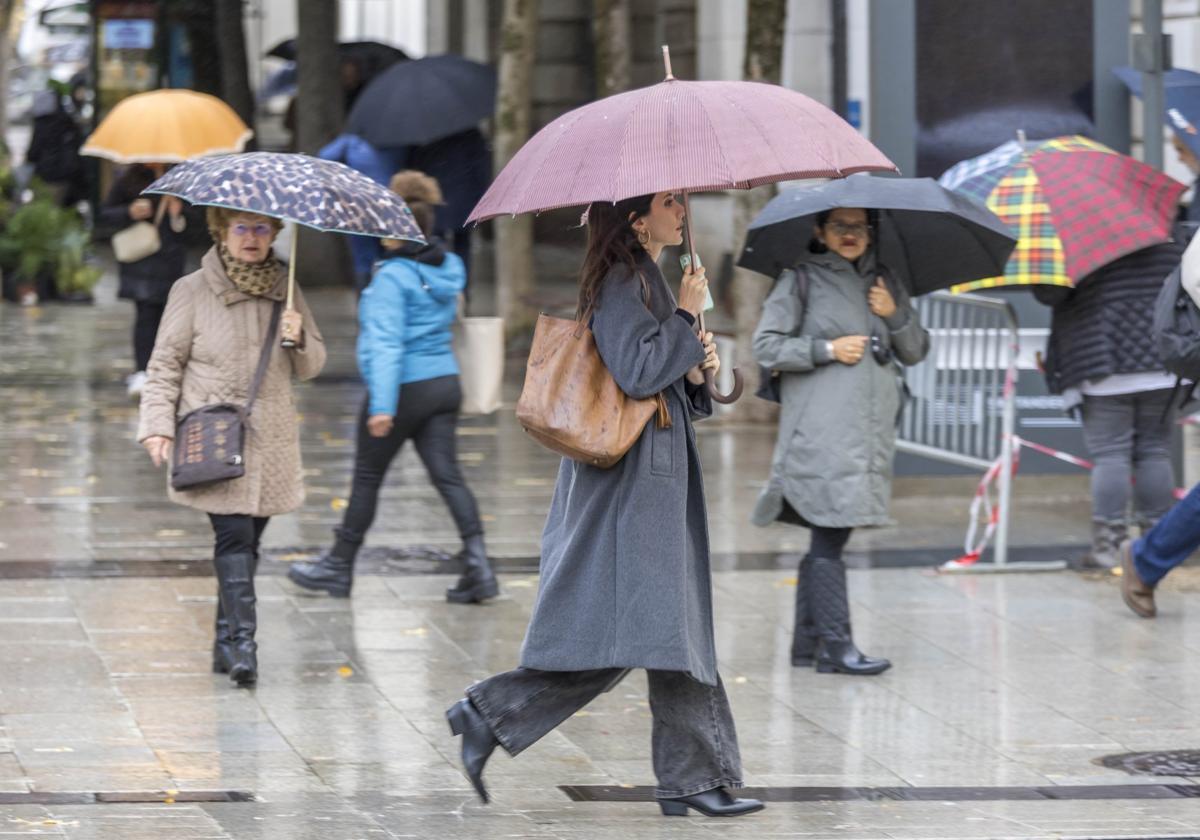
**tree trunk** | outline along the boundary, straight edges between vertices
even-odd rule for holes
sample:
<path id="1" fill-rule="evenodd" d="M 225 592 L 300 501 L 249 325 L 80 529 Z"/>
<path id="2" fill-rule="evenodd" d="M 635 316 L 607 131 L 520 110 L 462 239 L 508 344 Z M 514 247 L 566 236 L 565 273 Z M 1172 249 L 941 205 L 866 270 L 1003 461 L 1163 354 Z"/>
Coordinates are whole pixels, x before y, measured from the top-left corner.
<path id="1" fill-rule="evenodd" d="M 339 27 L 338 4 L 335 0 L 297 0 L 297 76 L 295 149 L 311 156 L 336 136 L 340 130 L 344 119 L 344 96 L 340 80 L 337 40 Z M 312 285 L 349 285 L 351 276 L 348 248 L 342 235 L 323 233 L 298 226 L 297 255 L 297 277 Z"/>
<path id="2" fill-rule="evenodd" d="M 595 37 L 595 70 L 597 99 L 628 90 L 631 80 L 631 55 L 632 51 L 629 0 L 594 0 L 593 25 Z"/>
<path id="3" fill-rule="evenodd" d="M 748 0 L 744 75 L 747 80 L 779 83 L 781 79 L 784 27 L 786 18 L 787 0 Z M 736 267 L 733 280 L 733 302 L 736 331 L 736 357 L 738 365 L 747 381 L 747 393 L 751 394 L 757 386 L 757 366 L 753 358 L 752 338 L 773 281 L 755 272 Z M 775 193 L 774 186 L 766 186 L 736 193 L 733 234 L 734 248 L 741 248 L 749 223 Z M 732 416 L 739 421 L 766 421 L 774 418 L 777 408 L 769 402 L 749 396 L 745 396 L 735 404 Z"/>
<path id="4" fill-rule="evenodd" d="M 7 144 L 7 137 L 9 122 L 7 96 L 9 88 L 9 66 L 11 62 L 13 50 L 12 28 L 14 12 L 20 0 L 0 0 L 0 138 Z M 10 159 L 12 154 L 15 150 L 9 149 Z"/>
<path id="5" fill-rule="evenodd" d="M 253 129 L 255 125 L 255 107 L 250 84 L 246 42 L 243 23 L 243 0 L 215 0 L 216 44 L 219 55 L 222 99 L 233 108 L 245 123 Z"/>
<path id="6" fill-rule="evenodd" d="M 532 73 L 535 60 L 538 8 L 538 0 L 504 0 L 504 14 L 500 41 L 497 102 L 494 124 L 494 171 L 499 172 L 513 157 L 530 135 L 532 103 Z M 504 319 L 509 336 L 525 331 L 535 322 L 536 312 L 530 300 L 534 285 L 532 252 L 533 240 L 533 218 L 527 214 L 512 218 L 501 217 L 495 220 L 495 276 L 497 313 Z"/>

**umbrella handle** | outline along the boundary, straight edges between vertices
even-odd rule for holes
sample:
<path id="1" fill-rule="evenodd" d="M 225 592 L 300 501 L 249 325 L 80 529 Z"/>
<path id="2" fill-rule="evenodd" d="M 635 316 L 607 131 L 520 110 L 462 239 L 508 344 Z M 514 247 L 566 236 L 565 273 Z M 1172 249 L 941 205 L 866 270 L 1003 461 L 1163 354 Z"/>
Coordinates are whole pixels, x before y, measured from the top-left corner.
<path id="1" fill-rule="evenodd" d="M 714 373 L 710 370 L 704 370 L 707 389 L 713 401 L 722 404 L 732 404 L 739 399 L 743 391 L 743 377 L 738 368 L 734 366 L 732 373 L 734 381 L 732 390 L 726 395 L 722 395 L 716 386 Z"/>
<path id="2" fill-rule="evenodd" d="M 297 248 L 298 231 L 294 225 L 291 233 L 290 254 L 286 304 L 285 308 L 287 312 L 294 311 L 295 267 Z M 280 343 L 281 347 L 290 349 L 296 347 L 296 341 L 284 337 Z"/>

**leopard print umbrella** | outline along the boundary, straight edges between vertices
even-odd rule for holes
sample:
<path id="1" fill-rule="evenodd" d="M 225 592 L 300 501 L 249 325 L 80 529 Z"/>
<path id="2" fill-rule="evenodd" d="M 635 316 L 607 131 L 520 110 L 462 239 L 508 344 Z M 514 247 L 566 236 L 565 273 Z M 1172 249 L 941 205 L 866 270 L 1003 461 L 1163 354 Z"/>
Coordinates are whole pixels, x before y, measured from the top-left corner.
<path id="1" fill-rule="evenodd" d="M 222 207 L 270 216 L 320 230 L 385 238 L 425 241 L 409 207 L 398 195 L 344 164 L 299 154 L 252 152 L 193 159 L 177 166 L 150 185 L 144 192 L 173 195 L 197 205 Z"/>

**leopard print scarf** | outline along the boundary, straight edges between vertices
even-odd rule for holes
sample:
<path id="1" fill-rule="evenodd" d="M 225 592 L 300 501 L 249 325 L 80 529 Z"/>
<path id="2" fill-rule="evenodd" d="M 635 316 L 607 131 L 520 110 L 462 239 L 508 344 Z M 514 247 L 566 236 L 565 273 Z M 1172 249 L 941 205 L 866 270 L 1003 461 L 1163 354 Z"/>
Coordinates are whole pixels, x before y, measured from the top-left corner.
<path id="1" fill-rule="evenodd" d="M 253 296 L 263 296 L 272 290 L 277 284 L 283 269 L 278 259 L 271 253 L 263 262 L 251 263 L 236 259 L 228 249 L 224 242 L 218 242 L 218 250 L 221 261 L 230 280 L 237 289 L 245 294 Z"/>

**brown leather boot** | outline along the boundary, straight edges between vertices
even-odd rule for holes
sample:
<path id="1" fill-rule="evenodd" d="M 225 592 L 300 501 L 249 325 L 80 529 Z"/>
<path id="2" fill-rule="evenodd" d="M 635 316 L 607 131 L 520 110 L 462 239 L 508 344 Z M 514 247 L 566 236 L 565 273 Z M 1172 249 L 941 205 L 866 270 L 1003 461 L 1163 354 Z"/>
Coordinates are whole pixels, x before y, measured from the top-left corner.
<path id="1" fill-rule="evenodd" d="M 1126 605 L 1137 615 L 1144 618 L 1152 618 L 1156 616 L 1156 610 L 1153 587 L 1144 583 L 1137 573 L 1134 564 L 1132 550 L 1133 540 L 1126 539 L 1120 546 L 1120 559 L 1122 572 L 1121 579 L 1121 594 Z"/>

